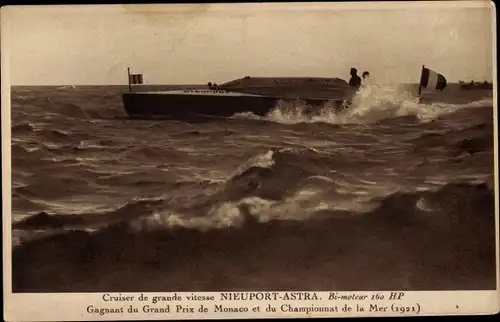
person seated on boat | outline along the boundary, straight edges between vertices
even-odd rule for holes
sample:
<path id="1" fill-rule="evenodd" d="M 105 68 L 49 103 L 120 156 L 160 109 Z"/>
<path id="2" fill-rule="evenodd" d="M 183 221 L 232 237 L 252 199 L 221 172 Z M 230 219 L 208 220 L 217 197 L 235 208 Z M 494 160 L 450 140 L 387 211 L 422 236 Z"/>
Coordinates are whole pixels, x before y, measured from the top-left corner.
<path id="1" fill-rule="evenodd" d="M 208 83 L 208 87 L 211 91 L 213 88 L 213 86 L 211 82 Z"/>
<path id="2" fill-rule="evenodd" d="M 218 91 L 219 89 L 219 87 L 215 82 L 212 89 Z"/>
<path id="3" fill-rule="evenodd" d="M 357 74 L 357 69 L 355 68 L 351 68 L 350 71 L 351 78 L 349 81 L 349 86 L 354 87 L 359 89 L 359 88 L 361 85 L 361 79 Z"/>

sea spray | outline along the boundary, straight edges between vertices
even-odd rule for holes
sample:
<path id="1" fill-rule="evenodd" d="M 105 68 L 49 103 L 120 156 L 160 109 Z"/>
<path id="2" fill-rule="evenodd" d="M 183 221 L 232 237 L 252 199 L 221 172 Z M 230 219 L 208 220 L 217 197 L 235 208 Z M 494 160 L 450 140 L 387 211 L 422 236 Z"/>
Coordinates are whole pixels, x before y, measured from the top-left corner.
<path id="1" fill-rule="evenodd" d="M 335 107 L 335 102 L 326 102 L 313 114 L 305 111 L 310 109 L 306 102 L 301 100 L 287 101 L 279 101 L 277 106 L 264 117 L 260 117 L 250 113 L 241 113 L 233 117 L 237 118 L 260 119 L 285 124 L 310 123 L 349 124 L 372 124 L 387 119 L 391 119 L 408 116 L 413 116 L 421 123 L 427 123 L 443 115 L 449 114 L 463 109 L 484 107 L 492 104 L 492 98 L 484 98 L 477 101 L 459 104 L 420 101 L 418 96 L 397 86 L 389 85 L 366 85 L 358 91 L 352 101 L 351 106 L 339 112 Z"/>

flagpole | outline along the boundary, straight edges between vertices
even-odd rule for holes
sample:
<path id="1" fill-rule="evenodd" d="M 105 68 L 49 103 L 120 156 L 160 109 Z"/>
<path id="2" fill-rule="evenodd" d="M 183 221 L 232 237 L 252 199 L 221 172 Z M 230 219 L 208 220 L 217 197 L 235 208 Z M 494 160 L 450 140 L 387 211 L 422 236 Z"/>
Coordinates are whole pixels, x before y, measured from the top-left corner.
<path id="1" fill-rule="evenodd" d="M 418 98 L 418 103 L 420 103 L 421 99 L 422 82 L 423 70 L 424 72 L 425 65 L 422 65 L 421 74 L 420 80 L 419 81 Z"/>
<path id="2" fill-rule="evenodd" d="M 418 95 L 420 98 L 422 86 L 422 77 L 425 66 L 426 65 L 422 65 L 421 76 L 419 83 Z"/>
<path id="3" fill-rule="evenodd" d="M 128 82 L 129 93 L 130 91 L 131 93 L 131 89 L 130 76 L 130 67 L 128 67 L 127 70 L 128 78 L 127 76 Z"/>

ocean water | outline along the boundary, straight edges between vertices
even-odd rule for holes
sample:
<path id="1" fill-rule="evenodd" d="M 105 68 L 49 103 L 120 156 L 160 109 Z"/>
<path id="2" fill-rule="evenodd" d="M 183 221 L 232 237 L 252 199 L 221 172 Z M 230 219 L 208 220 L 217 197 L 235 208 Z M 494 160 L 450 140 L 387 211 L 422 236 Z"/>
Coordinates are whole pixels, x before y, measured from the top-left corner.
<path id="1" fill-rule="evenodd" d="M 282 102 L 266 118 L 244 113 L 225 119 L 200 122 L 126 120 L 121 103 L 122 87 L 15 87 L 12 91 L 12 178 L 13 292 L 163 291 L 310 290 L 412 290 L 495 289 L 494 137 L 492 92 L 484 91 L 460 91 L 452 86 L 420 103 L 409 88 L 385 86 L 373 86 L 359 93 L 352 107 L 337 115 L 326 105 L 317 117 L 303 116 L 304 102 Z"/>

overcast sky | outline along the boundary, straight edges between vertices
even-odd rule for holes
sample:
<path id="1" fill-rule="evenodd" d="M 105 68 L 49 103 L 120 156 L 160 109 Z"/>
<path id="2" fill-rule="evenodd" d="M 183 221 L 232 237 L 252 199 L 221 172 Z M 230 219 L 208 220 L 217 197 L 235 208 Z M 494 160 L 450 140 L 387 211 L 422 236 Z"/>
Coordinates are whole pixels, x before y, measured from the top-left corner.
<path id="1" fill-rule="evenodd" d="M 492 80 L 492 26 L 493 8 L 489 1 L 476 1 L 475 8 L 438 3 L 431 7 L 416 3 L 408 3 L 386 10 L 379 4 L 367 3 L 341 7 L 339 3 L 325 4 L 216 4 L 143 6 L 35 6 L 2 8 L 2 37 L 10 47 L 11 67 L 11 81 L 12 85 L 99 84 L 127 84 L 126 69 L 129 65 L 134 73 L 143 73 L 145 82 L 151 84 L 186 84 L 214 82 L 220 83 L 244 76 L 307 76 L 348 78 L 349 68 L 356 67 L 359 71 L 370 70 L 373 79 L 382 82 L 418 82 L 422 64 L 441 73 L 451 82 Z"/>

